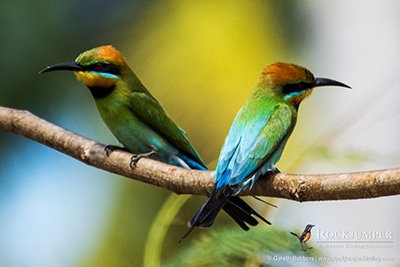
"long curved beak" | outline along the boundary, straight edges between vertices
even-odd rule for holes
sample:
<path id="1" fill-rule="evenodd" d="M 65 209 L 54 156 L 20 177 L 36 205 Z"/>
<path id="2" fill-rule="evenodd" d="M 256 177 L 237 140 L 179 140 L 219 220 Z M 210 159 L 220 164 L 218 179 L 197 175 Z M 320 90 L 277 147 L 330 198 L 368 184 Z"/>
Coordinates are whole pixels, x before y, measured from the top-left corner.
<path id="1" fill-rule="evenodd" d="M 323 78 L 316 78 L 315 82 L 313 86 L 313 87 L 326 86 L 336 86 L 345 87 L 351 89 L 351 87 L 345 84 L 331 79 Z"/>
<path id="2" fill-rule="evenodd" d="M 79 71 L 83 71 L 85 70 L 82 66 L 75 62 L 63 62 L 65 63 L 61 63 L 50 66 L 40 71 L 39 74 L 44 73 L 49 71 L 64 70 Z"/>

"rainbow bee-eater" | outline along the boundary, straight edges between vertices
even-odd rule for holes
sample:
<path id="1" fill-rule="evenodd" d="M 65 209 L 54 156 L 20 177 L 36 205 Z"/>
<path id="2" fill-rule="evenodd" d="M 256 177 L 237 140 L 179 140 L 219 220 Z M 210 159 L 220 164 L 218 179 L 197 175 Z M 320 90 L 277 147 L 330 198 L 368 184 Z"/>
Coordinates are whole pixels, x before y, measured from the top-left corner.
<path id="1" fill-rule="evenodd" d="M 257 179 L 268 172 L 277 172 L 275 165 L 279 160 L 290 135 L 293 131 L 297 120 L 298 110 L 301 101 L 312 93 L 314 87 L 326 86 L 330 85 L 351 88 L 342 83 L 329 79 L 317 78 L 306 68 L 292 64 L 276 63 L 264 69 L 249 98 L 237 114 L 227 136 L 219 157 L 214 179 L 215 186 L 209 198 L 196 214 L 192 217 L 188 224 L 190 228 L 186 236 L 196 227 L 208 228 L 212 226 L 217 215 L 231 197 L 252 186 Z"/>
<path id="2" fill-rule="evenodd" d="M 134 154 L 138 154 L 131 163 L 136 161 L 142 156 L 151 155 L 157 160 L 179 167 L 202 170 L 207 170 L 206 166 L 188 140 L 183 130 L 177 126 L 159 103 L 144 86 L 128 65 L 124 57 L 112 46 L 101 46 L 87 51 L 79 55 L 74 62 L 69 62 L 57 64 L 44 69 L 40 73 L 59 70 L 65 70 L 74 71 L 77 79 L 83 82 L 90 90 L 102 118 L 110 130 L 124 148 Z M 224 209 L 242 228 L 248 230 L 248 225 L 258 225 L 257 220 L 252 215 L 264 219 L 239 197 L 234 197 L 225 205 Z M 107 154 L 116 147 L 108 146 Z"/>

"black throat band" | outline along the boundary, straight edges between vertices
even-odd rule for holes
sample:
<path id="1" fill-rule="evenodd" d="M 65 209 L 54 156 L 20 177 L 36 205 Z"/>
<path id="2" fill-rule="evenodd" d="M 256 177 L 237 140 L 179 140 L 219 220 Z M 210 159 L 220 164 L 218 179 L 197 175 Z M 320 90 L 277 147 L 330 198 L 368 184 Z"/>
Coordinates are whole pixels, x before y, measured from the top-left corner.
<path id="1" fill-rule="evenodd" d="M 101 99 L 107 96 L 115 89 L 115 85 L 113 85 L 109 87 L 102 87 L 98 86 L 88 87 L 94 99 Z"/>

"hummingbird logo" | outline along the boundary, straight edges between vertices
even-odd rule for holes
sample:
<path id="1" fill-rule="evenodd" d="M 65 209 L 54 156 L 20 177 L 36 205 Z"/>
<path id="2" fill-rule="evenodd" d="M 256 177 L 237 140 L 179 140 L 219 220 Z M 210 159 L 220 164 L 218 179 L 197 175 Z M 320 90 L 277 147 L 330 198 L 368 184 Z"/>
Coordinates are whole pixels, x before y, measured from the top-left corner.
<path id="1" fill-rule="evenodd" d="M 300 235 L 295 234 L 297 233 L 290 232 L 290 233 L 298 238 L 302 247 L 301 251 L 302 250 L 305 251 L 308 249 L 312 249 L 312 247 L 310 247 L 305 243 L 310 239 L 311 235 L 311 229 L 316 225 L 307 224 L 302 234 Z M 304 246 L 305 244 L 305 248 Z"/>

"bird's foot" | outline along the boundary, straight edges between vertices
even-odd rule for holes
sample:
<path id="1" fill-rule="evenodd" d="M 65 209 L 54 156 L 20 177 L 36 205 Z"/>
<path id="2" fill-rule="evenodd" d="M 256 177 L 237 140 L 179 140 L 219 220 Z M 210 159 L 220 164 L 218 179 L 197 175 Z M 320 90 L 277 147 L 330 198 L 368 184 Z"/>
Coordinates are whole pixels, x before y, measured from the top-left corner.
<path id="1" fill-rule="evenodd" d="M 157 152 L 155 151 L 151 151 L 147 153 L 138 154 L 134 154 L 131 158 L 130 166 L 132 170 L 133 169 L 135 168 L 138 161 L 142 158 L 148 158 L 152 155 L 157 154 Z"/>
<path id="2" fill-rule="evenodd" d="M 300 250 L 305 251 L 312 249 L 314 247 L 310 247 L 305 244 L 305 248 L 303 245 L 302 248 L 302 249 Z"/>
<path id="3" fill-rule="evenodd" d="M 120 150 L 125 152 L 129 152 L 129 150 L 125 149 L 127 148 L 111 145 L 107 145 L 104 149 L 106 153 L 107 157 L 115 150 Z"/>
<path id="4" fill-rule="evenodd" d="M 280 170 L 279 169 L 274 166 L 276 165 L 272 165 L 270 169 L 269 169 L 267 173 L 273 174 L 280 173 Z"/>
<path id="5" fill-rule="evenodd" d="M 278 169 L 273 165 L 272 164 L 271 168 L 266 171 L 264 175 L 266 177 L 270 177 L 278 173 L 280 173 L 279 169 Z"/>

